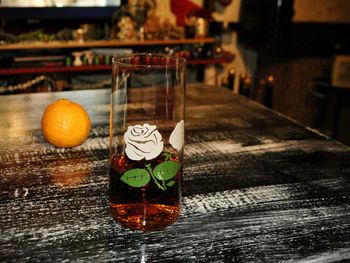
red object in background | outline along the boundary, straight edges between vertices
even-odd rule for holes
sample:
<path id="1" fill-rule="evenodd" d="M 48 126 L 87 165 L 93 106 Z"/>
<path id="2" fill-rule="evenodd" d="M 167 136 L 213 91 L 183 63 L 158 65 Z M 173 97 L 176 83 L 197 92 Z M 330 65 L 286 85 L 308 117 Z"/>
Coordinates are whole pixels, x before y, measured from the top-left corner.
<path id="1" fill-rule="evenodd" d="M 197 17 L 202 17 L 208 19 L 208 20 L 212 18 L 211 13 L 202 8 L 198 5 L 189 0 L 171 0 L 170 4 L 171 10 L 176 16 L 177 20 L 177 25 L 180 26 L 185 26 L 185 20 L 190 14 Z"/>
<path id="2" fill-rule="evenodd" d="M 219 0 L 220 4 L 225 7 L 231 4 L 232 2 L 232 0 Z"/>

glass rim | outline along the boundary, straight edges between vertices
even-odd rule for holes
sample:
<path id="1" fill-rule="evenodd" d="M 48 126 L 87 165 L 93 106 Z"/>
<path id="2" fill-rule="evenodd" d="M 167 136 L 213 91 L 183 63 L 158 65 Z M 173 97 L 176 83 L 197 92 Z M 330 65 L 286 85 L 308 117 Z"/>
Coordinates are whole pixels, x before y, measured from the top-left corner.
<path id="1" fill-rule="evenodd" d="M 155 53 L 133 53 L 135 54 L 123 55 L 116 55 L 112 57 L 112 63 L 113 65 L 117 64 L 123 66 L 134 66 L 133 64 L 127 63 L 122 60 L 129 59 L 136 57 L 155 57 L 171 59 L 178 60 L 181 65 L 185 65 L 187 64 L 187 60 L 184 58 L 172 55 Z M 137 64 L 137 66 L 142 67 L 150 67 L 150 66 L 154 67 L 161 66 L 165 66 L 163 65 L 145 64 L 143 63 L 141 64 Z"/>

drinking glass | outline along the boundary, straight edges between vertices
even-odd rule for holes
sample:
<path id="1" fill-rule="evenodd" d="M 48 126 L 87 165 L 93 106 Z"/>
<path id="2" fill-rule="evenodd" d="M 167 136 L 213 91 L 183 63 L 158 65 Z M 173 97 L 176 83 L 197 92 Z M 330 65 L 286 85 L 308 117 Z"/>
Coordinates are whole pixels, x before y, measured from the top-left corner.
<path id="1" fill-rule="evenodd" d="M 109 202 L 113 218 L 120 224 L 129 228 L 143 231 L 160 230 L 176 221 L 179 215 L 181 200 L 181 181 L 183 169 L 185 90 L 186 80 L 186 60 L 182 58 L 155 54 L 137 54 L 119 58 L 113 57 L 113 70 L 110 117 L 110 163 L 109 186 Z"/>

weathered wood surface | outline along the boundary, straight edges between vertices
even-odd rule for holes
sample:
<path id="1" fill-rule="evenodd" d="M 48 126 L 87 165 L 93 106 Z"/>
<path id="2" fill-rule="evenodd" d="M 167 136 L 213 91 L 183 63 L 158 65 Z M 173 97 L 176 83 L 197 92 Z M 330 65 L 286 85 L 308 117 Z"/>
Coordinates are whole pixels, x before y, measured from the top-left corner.
<path id="1" fill-rule="evenodd" d="M 350 149 L 285 118 L 246 99 L 231 94 L 222 88 L 189 86 L 187 90 L 186 143 L 186 160 L 182 214 L 178 221 L 162 232 L 137 233 L 122 228 L 114 222 L 109 213 L 106 195 L 108 180 L 108 127 L 109 91 L 105 90 L 6 96 L 0 98 L 0 262 L 233 262 L 347 262 L 350 258 Z M 58 149 L 46 143 L 40 131 L 40 119 L 44 109 L 50 102 L 62 97 L 72 99 L 84 105 L 92 118 L 93 126 L 89 139 L 81 146 L 70 149 Z"/>

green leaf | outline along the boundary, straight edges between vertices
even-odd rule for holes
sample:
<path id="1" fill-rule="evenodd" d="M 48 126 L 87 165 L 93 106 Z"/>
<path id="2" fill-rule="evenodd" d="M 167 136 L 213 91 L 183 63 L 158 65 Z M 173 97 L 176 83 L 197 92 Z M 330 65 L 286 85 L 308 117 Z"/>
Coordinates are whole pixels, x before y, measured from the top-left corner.
<path id="1" fill-rule="evenodd" d="M 163 154 L 164 158 L 165 156 L 165 161 L 168 161 L 172 155 L 171 153 L 167 152 L 164 151 Z"/>
<path id="2" fill-rule="evenodd" d="M 146 170 L 142 169 L 133 169 L 123 173 L 125 174 L 121 177 L 121 181 L 122 181 L 130 186 L 135 187 L 142 187 L 146 185 L 150 180 L 150 176 L 148 172 Z"/>
<path id="3" fill-rule="evenodd" d="M 176 183 L 174 182 L 176 181 L 172 180 L 170 181 L 165 185 L 169 187 L 170 187 L 174 185 Z"/>
<path id="4" fill-rule="evenodd" d="M 153 173 L 156 178 L 160 180 L 169 180 L 173 178 L 180 169 L 181 167 L 181 163 L 174 161 L 166 161 L 158 165 L 154 168 Z"/>

